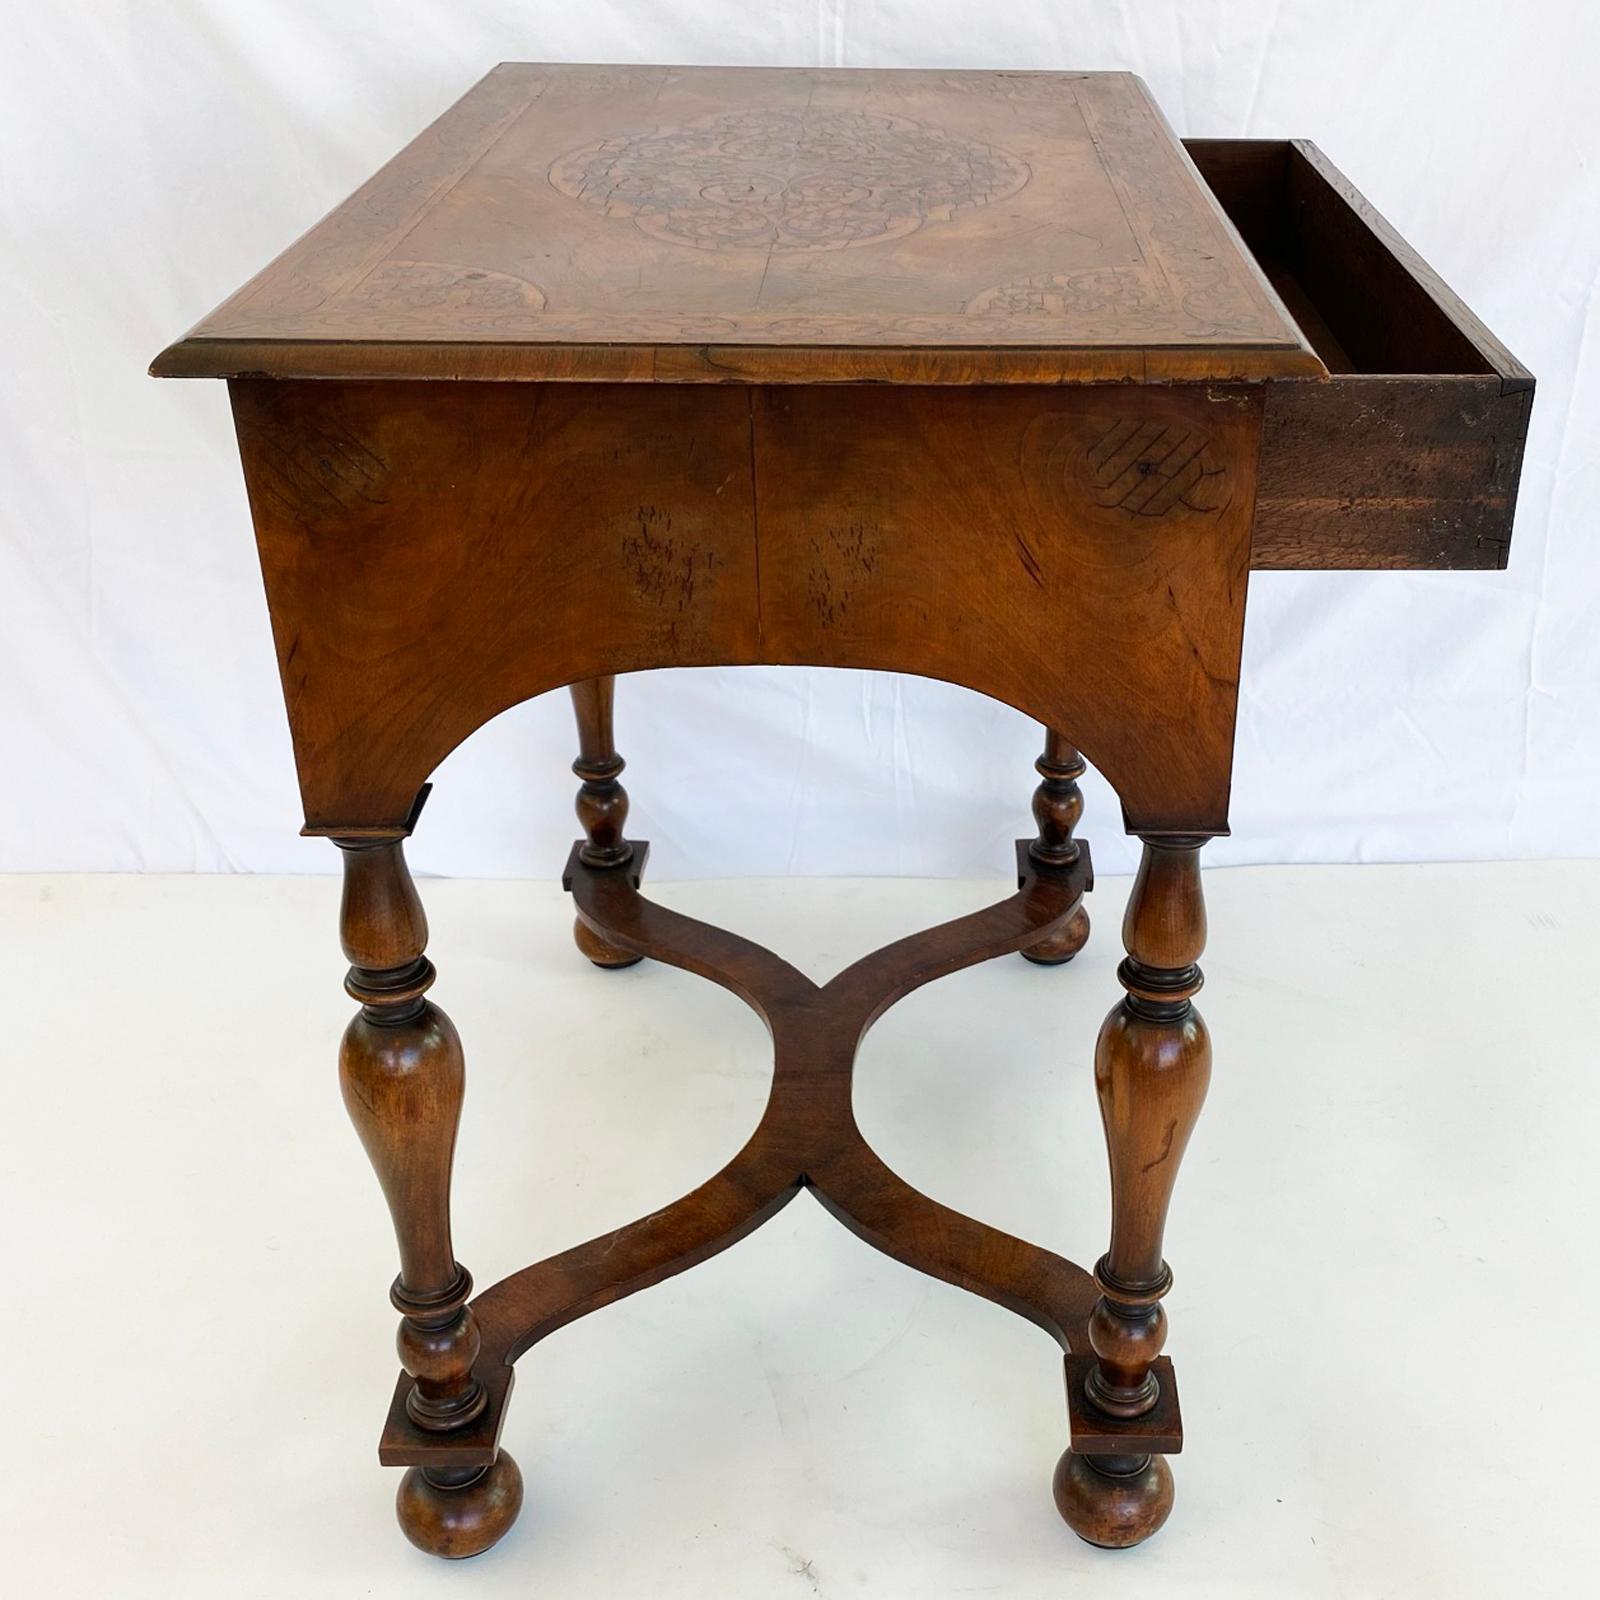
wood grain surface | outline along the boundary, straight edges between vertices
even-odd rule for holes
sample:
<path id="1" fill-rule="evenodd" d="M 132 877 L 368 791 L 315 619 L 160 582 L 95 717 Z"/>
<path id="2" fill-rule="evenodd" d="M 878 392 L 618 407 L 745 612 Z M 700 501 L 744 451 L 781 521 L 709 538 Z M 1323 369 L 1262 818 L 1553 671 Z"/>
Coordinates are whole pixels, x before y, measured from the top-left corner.
<path id="1" fill-rule="evenodd" d="M 1128 74 L 501 65 L 340 207 L 156 361 L 158 375 L 539 378 L 563 381 L 1059 381 L 1077 379 L 1251 379 L 1324 370 L 1136 77 Z"/>
<path id="2" fill-rule="evenodd" d="M 502 66 L 328 219 L 155 363 L 159 374 L 228 376 L 307 821 L 343 851 L 346 988 L 360 1006 L 341 1047 L 341 1084 L 395 1222 L 402 1371 L 379 1457 L 407 1468 L 396 1510 L 413 1544 L 452 1559 L 489 1549 L 518 1516 L 522 1476 L 497 1443 L 515 1359 L 555 1328 L 705 1260 L 760 1225 L 803 1187 L 877 1250 L 1036 1320 L 1065 1346 L 1071 1440 L 1052 1485 L 1060 1514 L 1089 1543 L 1124 1548 L 1155 1533 L 1174 1504 L 1167 1454 L 1183 1444 L 1166 1341 L 1164 1229 L 1180 1160 L 1210 1080 L 1210 1039 L 1194 1006 L 1206 929 L 1197 853 L 1226 827 L 1246 596 L 1251 566 L 1483 565 L 1503 561 L 1533 380 L 1314 146 L 1237 141 L 1194 145 L 1212 189 L 1130 75 Z M 722 1170 L 679 1201 L 473 1293 L 451 1243 L 449 1188 L 465 1071 L 456 1030 L 430 997 L 427 925 L 402 849 L 439 761 L 500 711 L 562 684 L 574 688 L 581 839 L 568 862 L 582 953 L 605 968 L 653 958 L 720 983 L 759 1011 L 774 1038 L 774 1084 L 759 1127 Z M 638 892 L 648 846 L 631 840 L 612 724 L 613 674 L 655 667 L 757 663 L 884 669 L 947 679 L 1012 705 L 1046 726 L 1033 840 L 1018 842 L 1018 895 L 881 949 L 821 986 L 751 942 L 654 905 Z M 1077 836 L 1085 756 L 1110 782 L 1145 849 L 1123 926 L 1122 998 L 1100 1032 L 1094 1071 L 1113 1179 L 1110 1246 L 1092 1273 L 920 1195 L 883 1163 L 854 1125 L 851 1072 L 862 1035 L 890 1004 L 924 984 L 1004 952 L 1065 962 L 1084 944 L 1090 858 Z"/>
<path id="3" fill-rule="evenodd" d="M 1098 385 L 1069 387 L 637 386 L 236 380 L 230 384 L 309 830 L 348 838 L 407 827 L 417 792 L 446 754 L 484 722 L 525 698 L 577 681 L 660 666 L 800 664 L 906 671 L 953 681 L 1007 702 L 1073 741 L 1118 790 L 1129 826 L 1144 833 L 1225 831 L 1263 386 Z"/>

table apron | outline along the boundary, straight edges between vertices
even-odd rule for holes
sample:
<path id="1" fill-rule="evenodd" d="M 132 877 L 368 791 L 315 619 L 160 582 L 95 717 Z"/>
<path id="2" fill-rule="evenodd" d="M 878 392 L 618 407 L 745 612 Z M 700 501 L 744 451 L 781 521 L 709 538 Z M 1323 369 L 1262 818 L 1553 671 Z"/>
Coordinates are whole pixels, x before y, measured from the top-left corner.
<path id="1" fill-rule="evenodd" d="M 893 670 L 947 680 L 1001 700 L 1070 737 L 1116 788 L 1131 832 L 1196 834 L 1225 832 L 1262 407 L 1259 384 L 983 387 L 522 384 L 233 379 L 230 389 L 310 832 L 402 831 L 419 790 L 439 761 L 482 724 L 524 699 L 583 678 L 659 667 L 782 664 Z"/>

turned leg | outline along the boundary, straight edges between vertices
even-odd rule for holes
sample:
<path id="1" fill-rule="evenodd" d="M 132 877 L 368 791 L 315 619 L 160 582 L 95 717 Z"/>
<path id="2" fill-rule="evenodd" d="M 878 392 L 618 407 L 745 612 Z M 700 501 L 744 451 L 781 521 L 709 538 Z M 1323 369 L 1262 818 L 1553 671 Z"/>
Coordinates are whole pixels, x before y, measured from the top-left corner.
<path id="1" fill-rule="evenodd" d="M 1206 940 L 1198 855 L 1202 839 L 1147 839 L 1122 930 L 1127 953 L 1117 976 L 1128 993 L 1103 1024 L 1095 1056 L 1095 1080 L 1109 1152 L 1112 1193 L 1112 1241 L 1094 1271 L 1100 1293 L 1087 1330 L 1095 1359 L 1084 1385 L 1088 1406 L 1108 1418 L 1136 1419 L 1154 1410 L 1160 1394 L 1152 1366 L 1165 1341 L 1166 1319 L 1160 1303 L 1172 1281 L 1162 1253 L 1164 1227 L 1179 1164 L 1203 1102 L 1210 1076 L 1211 1052 L 1208 1033 L 1191 1000 L 1203 982 L 1197 962 Z M 1174 1500 L 1171 1472 L 1161 1454 L 1080 1455 L 1068 1450 L 1056 1470 L 1055 1495 L 1061 1514 L 1079 1535 L 1098 1546 L 1125 1547 L 1147 1538 L 1164 1523 Z"/>
<path id="2" fill-rule="evenodd" d="M 483 1412 L 487 1398 L 473 1372 L 481 1341 L 470 1306 L 471 1278 L 453 1257 L 449 1211 L 451 1168 L 465 1080 L 460 1040 L 449 1018 L 426 998 L 435 970 L 424 954 L 428 926 L 398 840 L 337 839 L 345 864 L 340 936 L 351 967 L 345 987 L 362 1006 L 344 1034 L 339 1069 L 345 1103 L 382 1186 L 398 1242 L 400 1270 L 390 1296 L 402 1316 L 397 1340 L 402 1366 L 414 1381 L 406 1404 L 409 1417 L 422 1430 L 444 1436 L 473 1422 Z M 399 1491 L 396 1510 L 407 1537 L 429 1553 L 451 1557 L 475 1555 L 499 1540 L 514 1520 L 521 1503 L 521 1477 L 511 1457 L 502 1451 L 492 1465 L 464 1471 L 411 1467 Z"/>
<path id="3" fill-rule="evenodd" d="M 1046 729 L 1044 752 L 1034 764 L 1041 780 L 1033 796 L 1033 811 L 1039 833 L 1030 847 L 1030 855 L 1044 865 L 1068 866 L 1076 861 L 1080 849 L 1072 834 L 1082 816 L 1083 800 L 1078 780 L 1086 770 L 1082 756 L 1062 735 Z M 1065 926 L 1042 942 L 1021 952 L 1026 959 L 1040 965 L 1059 965 L 1070 961 L 1086 943 L 1091 928 L 1086 910 L 1080 905 Z"/>
<path id="4" fill-rule="evenodd" d="M 626 765 L 614 748 L 613 721 L 614 676 L 604 676 L 572 684 L 570 690 L 578 727 L 580 753 L 571 770 L 581 781 L 575 807 L 586 838 L 580 858 L 590 866 L 620 866 L 630 860 L 634 852 L 623 832 L 628 810 L 628 796 L 618 778 Z M 611 945 L 578 919 L 574 926 L 574 939 L 581 953 L 600 968 L 630 967 L 643 958 Z"/>

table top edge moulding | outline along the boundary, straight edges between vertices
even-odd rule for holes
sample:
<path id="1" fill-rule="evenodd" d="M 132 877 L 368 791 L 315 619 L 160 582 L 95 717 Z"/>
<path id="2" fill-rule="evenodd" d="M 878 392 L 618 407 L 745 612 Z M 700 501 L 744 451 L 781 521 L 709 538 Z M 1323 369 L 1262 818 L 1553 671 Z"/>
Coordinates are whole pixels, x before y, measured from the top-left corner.
<path id="1" fill-rule="evenodd" d="M 1132 74 L 500 64 L 336 209 L 154 361 L 155 376 L 487 379 L 496 381 L 1034 383 L 1265 380 L 1327 371 L 1137 76 Z"/>

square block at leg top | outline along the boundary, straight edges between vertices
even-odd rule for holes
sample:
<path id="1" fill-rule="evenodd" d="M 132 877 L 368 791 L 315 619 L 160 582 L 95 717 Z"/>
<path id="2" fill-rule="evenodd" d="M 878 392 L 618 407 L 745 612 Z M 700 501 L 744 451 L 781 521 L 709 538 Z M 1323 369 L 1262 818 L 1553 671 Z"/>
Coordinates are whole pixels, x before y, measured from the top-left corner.
<path id="1" fill-rule="evenodd" d="M 431 1432 L 417 1426 L 405 1408 L 414 1380 L 402 1370 L 379 1443 L 379 1461 L 386 1466 L 424 1466 L 447 1469 L 492 1465 L 495 1459 L 508 1400 L 514 1381 L 514 1367 L 493 1360 L 475 1374 L 488 1395 L 485 1409 L 470 1426 L 448 1433 Z"/>
<path id="2" fill-rule="evenodd" d="M 1091 1404 L 1085 1392 L 1085 1382 L 1097 1359 L 1090 1353 L 1065 1355 L 1064 1366 L 1072 1451 L 1082 1455 L 1151 1453 L 1170 1454 L 1181 1452 L 1183 1439 L 1179 1402 L 1171 1359 L 1159 1356 L 1151 1366 L 1160 1388 L 1154 1409 L 1135 1419 L 1122 1419 L 1106 1415 Z"/>

